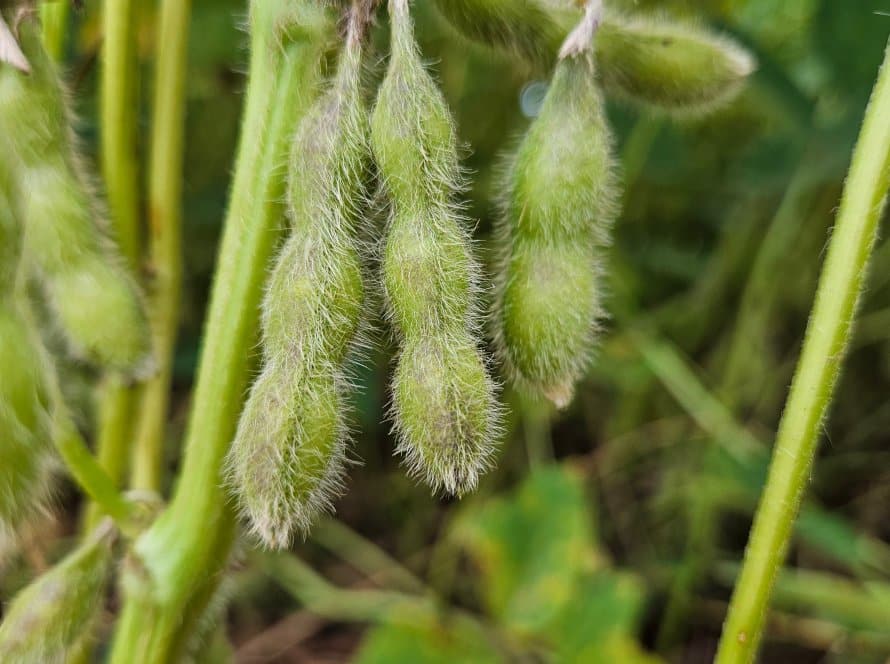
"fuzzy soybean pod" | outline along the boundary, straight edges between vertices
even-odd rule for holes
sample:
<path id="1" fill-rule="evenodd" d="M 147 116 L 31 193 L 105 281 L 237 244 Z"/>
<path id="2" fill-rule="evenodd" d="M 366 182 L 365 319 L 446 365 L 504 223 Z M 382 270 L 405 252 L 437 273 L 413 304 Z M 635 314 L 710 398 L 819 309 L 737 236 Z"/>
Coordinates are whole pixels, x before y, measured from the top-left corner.
<path id="1" fill-rule="evenodd" d="M 16 295 L 19 259 L 22 240 L 22 229 L 16 209 L 16 195 L 9 159 L 4 159 L 0 166 L 0 368 L 0 486 L 0 560 L 6 550 L 12 548 L 21 527 L 45 510 L 50 491 L 50 480 L 55 464 L 52 452 L 52 425 L 50 398 L 47 388 L 44 357 L 35 334 L 21 309 Z M 0 149 L 6 147 L 4 139 L 0 139 Z"/>
<path id="2" fill-rule="evenodd" d="M 752 54 L 733 40 L 694 23 L 674 22 L 654 17 L 627 17 L 615 15 L 600 26 L 595 45 L 601 83 L 608 92 L 618 98 L 641 103 L 669 112 L 684 114 L 706 113 L 732 100 L 758 65 Z"/>
<path id="3" fill-rule="evenodd" d="M 105 591 L 113 560 L 112 549 L 115 533 L 111 519 L 105 521 L 65 558 L 21 591 L 8 607 L 0 627 L 0 660 L 11 664 L 60 663 L 71 661 L 89 638 L 102 607 Z"/>
<path id="4" fill-rule="evenodd" d="M 671 113 L 692 114 L 706 112 L 732 99 L 755 68 L 756 62 L 750 53 L 734 41 L 698 24 L 673 20 L 659 16 L 629 16 L 610 10 L 603 18 L 594 46 L 601 83 L 608 93 L 622 99 Z M 575 3 L 544 0 L 436 0 L 440 12 L 456 30 L 471 40 L 514 54 L 539 71 L 548 71 L 553 67 L 561 43 L 582 15 Z"/>
<path id="5" fill-rule="evenodd" d="M 458 495 L 473 489 L 488 464 L 499 428 L 500 415 L 494 385 L 479 347 L 477 304 L 479 270 L 472 254 L 471 236 L 464 227 L 455 201 L 461 181 L 453 124 L 445 100 L 421 62 L 406 0 L 391 0 L 391 54 L 387 72 L 380 88 L 372 118 L 371 143 L 380 176 L 388 195 L 391 211 L 383 248 L 382 273 L 389 313 L 401 345 L 393 380 L 392 418 L 399 441 L 397 451 L 403 455 L 411 473 L 422 478 L 435 489 Z"/>
<path id="6" fill-rule="evenodd" d="M 82 161 L 77 153 L 64 91 L 54 65 L 43 49 L 35 20 L 24 18 L 19 26 L 22 47 L 31 65 L 32 73 L 26 74 L 8 65 L 0 64 L 0 131 L 8 137 L 12 152 L 20 162 L 18 174 L 22 191 L 22 214 L 26 226 L 25 257 L 29 266 L 40 278 L 59 326 L 75 355 L 110 369 L 130 375 L 146 374 L 151 368 L 150 336 L 142 300 L 133 278 L 126 270 L 118 249 L 96 221 L 99 216 L 97 203 L 86 183 Z"/>
<path id="7" fill-rule="evenodd" d="M 539 116 L 532 124 L 512 160 L 505 188 L 508 192 L 498 232 L 502 254 L 499 263 L 494 317 L 496 344 L 503 362 L 517 385 L 564 408 L 572 400 L 575 383 L 585 371 L 593 348 L 601 312 L 600 276 L 603 251 L 616 210 L 617 185 L 613 174 L 611 133 L 605 116 L 603 100 L 594 75 L 594 62 L 589 41 L 580 51 L 563 50 Z M 578 28 L 594 24 L 591 13 Z M 574 32 L 566 45 L 578 40 Z"/>
<path id="8" fill-rule="evenodd" d="M 349 354 L 359 345 L 365 294 L 356 226 L 363 202 L 364 177 L 369 159 L 367 115 L 361 92 L 361 48 L 357 18 L 353 15 L 336 74 L 328 91 L 317 100 L 300 124 L 293 143 L 288 192 L 292 230 L 276 259 L 264 297 L 262 319 L 264 366 L 247 400 L 227 462 L 230 481 L 253 532 L 269 547 L 286 547 L 297 530 L 305 531 L 342 485 L 348 434 L 346 421 Z"/>

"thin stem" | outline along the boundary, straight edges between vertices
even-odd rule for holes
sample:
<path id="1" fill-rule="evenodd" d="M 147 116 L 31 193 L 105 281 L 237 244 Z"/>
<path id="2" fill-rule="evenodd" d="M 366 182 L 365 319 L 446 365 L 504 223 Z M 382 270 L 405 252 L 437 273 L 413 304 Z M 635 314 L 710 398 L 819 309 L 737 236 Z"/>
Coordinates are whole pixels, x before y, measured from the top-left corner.
<path id="1" fill-rule="evenodd" d="M 253 361 L 261 297 L 267 266 L 282 228 L 284 181 L 281 165 L 285 163 L 290 135 L 316 88 L 320 56 L 330 24 L 318 10 L 311 15 L 316 22 L 294 26 L 300 33 L 289 33 L 282 21 L 294 8 L 282 0 L 258 0 L 251 5 L 252 34 L 250 76 L 243 127 L 230 202 L 207 321 L 181 475 L 169 508 L 137 542 L 133 552 L 138 571 L 128 575 L 128 592 L 112 654 L 111 662 L 165 662 L 204 612 L 191 598 L 202 597 L 207 604 L 227 558 L 234 536 L 234 515 L 223 487 L 222 465 L 237 424 Z M 128 635 L 150 646 L 137 649 Z"/>
<path id="2" fill-rule="evenodd" d="M 867 110 L 860 138 L 855 149 L 847 182 L 816 296 L 797 369 L 780 425 L 766 486 L 756 513 L 741 573 L 734 590 L 716 659 L 719 664 L 753 661 L 758 649 L 772 589 L 779 570 L 785 559 L 795 518 L 806 488 L 823 419 L 830 401 L 850 334 L 852 323 L 890 182 L 890 46 L 889 42 L 886 56 Z"/>
<path id="3" fill-rule="evenodd" d="M 62 0 L 55 2 L 45 2 L 40 5 L 40 15 L 43 28 L 43 38 L 46 49 L 53 61 L 57 62 L 61 61 L 65 50 L 65 40 L 70 12 L 70 3 L 66 0 Z"/>
<path id="4" fill-rule="evenodd" d="M 337 620 L 348 620 L 362 622 L 386 622 L 396 612 L 419 619 L 433 619 L 437 614 L 437 607 L 434 601 L 427 596 L 406 594 L 388 590 L 348 590 L 340 588 L 330 583 L 299 558 L 287 553 L 258 555 L 256 559 L 262 569 L 314 613 Z"/>
<path id="5" fill-rule="evenodd" d="M 134 506 L 121 495 L 112 479 L 91 454 L 84 440 L 68 421 L 59 425 L 55 438 L 57 448 L 68 470 L 77 483 L 98 507 L 100 511 L 113 518 L 121 531 L 131 535 L 135 534 L 134 525 L 137 515 Z"/>
<path id="6" fill-rule="evenodd" d="M 139 260 L 139 224 L 140 220 L 136 128 L 137 73 L 134 0 L 116 0 L 105 2 L 103 16 L 104 41 L 102 51 L 102 69 L 100 87 L 101 139 L 101 169 L 106 188 L 113 232 L 130 269 L 136 271 Z M 122 484 L 129 458 L 135 387 L 124 383 L 118 376 L 107 375 L 99 386 L 96 450 L 100 463 L 118 487 Z M 94 509 L 87 513 L 85 525 L 88 532 L 94 527 L 99 516 Z"/>
<path id="7" fill-rule="evenodd" d="M 191 12 L 191 0 L 162 0 L 157 43 L 164 46 L 158 52 L 153 108 L 153 129 L 149 168 L 149 254 L 151 279 L 151 308 L 153 339 L 158 372 L 144 387 L 136 432 L 131 482 L 132 487 L 160 491 L 162 478 L 164 434 L 169 404 L 173 356 L 176 338 L 181 284 L 181 210 L 184 124 L 185 120 L 185 85 L 188 49 L 188 35 Z"/>
<path id="8" fill-rule="evenodd" d="M 139 237 L 140 233 L 138 151 L 136 127 L 137 91 L 137 60 L 135 30 L 137 16 L 133 0 L 105 1 L 103 16 L 104 41 L 102 51 L 101 99 L 101 165 L 116 239 L 131 268 L 138 267 L 140 248 Z"/>
<path id="9" fill-rule="evenodd" d="M 358 570 L 371 577 L 383 577 L 390 582 L 407 590 L 421 593 L 427 591 L 425 584 L 418 577 L 374 543 L 360 535 L 338 520 L 332 517 L 324 520 L 314 526 L 312 533 L 312 540 L 340 557 Z"/>
<path id="10" fill-rule="evenodd" d="M 552 412 L 549 404 L 520 396 L 522 419 L 522 426 L 526 447 L 528 459 L 530 467 L 534 468 L 553 461 L 554 457 L 551 430 Z"/>

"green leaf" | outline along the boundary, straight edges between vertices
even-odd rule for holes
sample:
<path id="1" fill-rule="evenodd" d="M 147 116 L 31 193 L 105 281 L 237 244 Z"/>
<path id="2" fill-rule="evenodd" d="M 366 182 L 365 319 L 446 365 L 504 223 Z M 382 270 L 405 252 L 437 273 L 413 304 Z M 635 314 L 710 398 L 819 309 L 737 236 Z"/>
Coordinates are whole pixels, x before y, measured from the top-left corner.
<path id="1" fill-rule="evenodd" d="M 482 572 L 483 595 L 489 612 L 507 626 L 520 633 L 538 633 L 558 615 L 576 590 L 576 583 L 582 573 L 596 568 L 598 556 L 594 547 L 593 520 L 583 489 L 581 476 L 566 466 L 552 466 L 532 473 L 511 497 L 493 499 L 482 506 L 469 509 L 458 519 L 453 535 L 463 545 Z"/>
<path id="2" fill-rule="evenodd" d="M 458 623 L 447 626 L 437 625 L 413 626 L 392 624 L 379 627 L 370 631 L 355 661 L 358 664 L 389 664 L 395 662 L 410 662 L 414 664 L 456 664 L 457 662 L 469 664 L 493 664 L 501 661 L 497 654 L 478 631 L 466 623 Z"/>
<path id="3" fill-rule="evenodd" d="M 584 577 L 576 586 L 575 593 L 550 631 L 549 636 L 556 650 L 558 662 L 584 662 L 590 664 L 617 662 L 628 664 L 643 664 L 660 661 L 641 649 L 634 639 L 636 624 L 642 608 L 644 599 L 643 587 L 638 579 L 632 575 L 607 571 Z"/>

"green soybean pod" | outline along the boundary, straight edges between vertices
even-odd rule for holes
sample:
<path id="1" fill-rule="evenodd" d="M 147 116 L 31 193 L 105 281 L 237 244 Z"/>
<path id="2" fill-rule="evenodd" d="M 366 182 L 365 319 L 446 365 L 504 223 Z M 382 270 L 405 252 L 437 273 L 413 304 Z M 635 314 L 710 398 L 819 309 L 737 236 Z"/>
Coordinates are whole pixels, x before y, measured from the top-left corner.
<path id="1" fill-rule="evenodd" d="M 455 133 L 445 100 L 420 60 L 407 0 L 390 0 L 391 54 L 386 75 L 380 87 L 371 123 L 371 145 L 390 204 L 390 218 L 383 246 L 382 277 L 389 312 L 401 344 L 393 380 L 392 420 L 399 442 L 397 451 L 403 455 L 411 473 L 422 478 L 435 489 L 459 495 L 473 489 L 487 465 L 499 430 L 500 412 L 483 354 L 479 351 L 477 308 L 479 271 L 472 254 L 471 236 L 463 226 L 456 201 L 461 185 Z"/>
<path id="2" fill-rule="evenodd" d="M 112 548 L 115 533 L 111 520 L 106 520 L 80 545 L 60 562 L 21 591 L 13 600 L 0 624 L 0 661 L 18 664 L 65 662 L 83 643 L 83 639 L 89 634 L 101 609 L 108 578 L 113 563 Z"/>
<path id="3" fill-rule="evenodd" d="M 755 59 L 748 51 L 734 41 L 700 25 L 656 16 L 637 17 L 611 11 L 604 15 L 594 46 L 602 85 L 608 93 L 622 99 L 667 112 L 686 114 L 704 113 L 732 99 L 756 67 Z M 582 15 L 575 3 L 541 0 L 436 0 L 439 11 L 455 29 L 469 39 L 516 55 L 540 71 L 550 71 L 556 60 L 560 44 Z"/>
<path id="4" fill-rule="evenodd" d="M 361 94 L 361 32 L 363 28 L 354 9 L 350 14 L 347 42 L 341 53 L 337 72 L 328 90 L 308 110 L 295 135 L 290 162 L 288 196 L 292 230 L 275 262 L 264 297 L 262 321 L 264 366 L 245 405 L 228 459 L 229 478 L 252 530 L 268 547 L 286 547 L 296 531 L 305 531 L 341 487 L 348 436 L 346 424 L 347 363 L 351 351 L 359 346 L 365 294 L 356 225 L 361 212 L 365 172 L 368 163 L 367 114 Z"/>
<path id="5" fill-rule="evenodd" d="M 616 16 L 602 24 L 596 38 L 596 53 L 602 85 L 611 95 L 666 111 L 684 114 L 705 113 L 732 100 L 756 68 L 756 61 L 752 54 L 734 41 L 700 25 L 670 21 L 654 17 L 650 18 Z"/>
<path id="6" fill-rule="evenodd" d="M 21 188 L 23 218 L 26 225 L 25 256 L 30 267 L 40 276 L 58 323 L 75 355 L 122 373 L 139 376 L 150 372 L 152 366 L 149 330 L 141 296 L 116 247 L 97 225 L 97 204 L 85 182 L 81 160 L 76 150 L 63 89 L 54 66 L 41 46 L 39 30 L 34 20 L 25 17 L 19 25 L 23 48 L 32 66 L 32 73 L 25 74 L 9 66 L 0 65 L 0 130 L 6 134 L 13 154 L 19 162 L 18 176 Z"/>
<path id="7" fill-rule="evenodd" d="M 436 6 L 444 18 L 460 33 L 469 39 L 516 55 L 527 63 L 541 71 L 549 70 L 565 37 L 580 15 L 577 7 L 570 2 L 560 3 L 541 0 L 436 0 Z"/>
<path id="8" fill-rule="evenodd" d="M 526 134 L 508 171 L 506 188 L 509 193 L 498 231 L 501 248 L 494 313 L 496 344 L 505 367 L 517 385 L 552 401 L 557 407 L 565 407 L 572 399 L 575 384 L 586 368 L 594 346 L 601 315 L 601 251 L 607 243 L 616 208 L 617 187 L 613 173 L 611 153 L 612 137 L 604 112 L 604 103 L 596 81 L 591 40 L 600 18 L 592 7 L 564 44 L 542 110 Z"/>

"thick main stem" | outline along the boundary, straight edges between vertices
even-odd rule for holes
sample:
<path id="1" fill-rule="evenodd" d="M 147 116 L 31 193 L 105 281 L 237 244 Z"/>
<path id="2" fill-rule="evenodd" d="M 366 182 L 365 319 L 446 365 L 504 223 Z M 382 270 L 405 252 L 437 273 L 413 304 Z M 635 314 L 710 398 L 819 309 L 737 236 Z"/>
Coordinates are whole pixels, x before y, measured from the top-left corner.
<path id="1" fill-rule="evenodd" d="M 181 209 L 184 123 L 185 119 L 185 92 L 191 0 L 162 0 L 157 43 L 159 44 L 153 106 L 153 128 L 149 168 L 148 203 L 151 313 L 154 351 L 158 365 L 158 373 L 144 385 L 136 432 L 131 481 L 131 487 L 156 491 L 161 489 L 164 436 L 168 410 L 181 287 Z"/>
<path id="2" fill-rule="evenodd" d="M 858 141 L 804 341 L 802 352 L 780 424 L 767 482 L 756 514 L 741 573 L 736 583 L 716 658 L 718 664 L 732 664 L 753 661 L 758 650 L 773 584 L 786 556 L 792 529 L 808 480 L 823 419 L 831 398 L 850 333 L 852 323 L 890 182 L 890 49 L 889 45 Z"/>
<path id="3" fill-rule="evenodd" d="M 330 25 L 319 6 L 285 0 L 256 0 L 251 7 L 252 42 L 250 76 L 234 182 L 208 315 L 181 475 L 169 508 L 137 542 L 125 584 L 128 591 L 112 653 L 111 662 L 167 662 L 198 622 L 224 567 L 234 537 L 234 516 L 222 483 L 222 465 L 237 424 L 253 360 L 262 291 L 267 265 L 283 224 L 284 166 L 291 133 L 314 93 L 322 45 Z"/>

